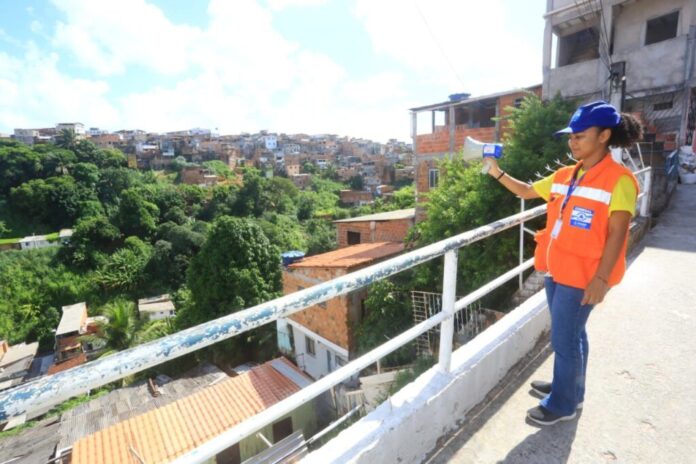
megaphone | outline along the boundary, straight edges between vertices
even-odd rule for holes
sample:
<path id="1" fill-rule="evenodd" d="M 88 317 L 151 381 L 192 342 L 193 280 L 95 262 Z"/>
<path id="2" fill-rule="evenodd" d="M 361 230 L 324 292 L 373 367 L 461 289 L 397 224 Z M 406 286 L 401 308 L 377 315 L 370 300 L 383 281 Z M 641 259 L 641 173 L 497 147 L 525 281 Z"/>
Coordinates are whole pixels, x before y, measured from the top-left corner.
<path id="1" fill-rule="evenodd" d="M 471 161 L 489 157 L 498 159 L 502 157 L 503 153 L 503 145 L 499 143 L 487 143 L 476 140 L 467 135 L 462 151 L 464 161 Z M 481 173 L 486 174 L 491 166 L 484 161 Z"/>

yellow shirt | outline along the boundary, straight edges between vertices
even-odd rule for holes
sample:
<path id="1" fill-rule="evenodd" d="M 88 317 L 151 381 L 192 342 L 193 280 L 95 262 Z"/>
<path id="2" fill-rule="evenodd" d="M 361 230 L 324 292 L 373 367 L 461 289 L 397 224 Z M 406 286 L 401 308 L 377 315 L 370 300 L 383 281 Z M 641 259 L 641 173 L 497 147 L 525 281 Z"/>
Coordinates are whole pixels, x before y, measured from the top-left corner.
<path id="1" fill-rule="evenodd" d="M 609 214 L 615 211 L 627 211 L 634 215 L 636 209 L 637 191 L 632 181 L 628 175 L 622 175 L 613 190 L 609 207 Z M 550 199 L 550 194 L 553 182 L 553 174 L 531 184 L 533 188 L 546 202 Z M 585 170 L 581 169 L 577 172 L 579 177 Z"/>

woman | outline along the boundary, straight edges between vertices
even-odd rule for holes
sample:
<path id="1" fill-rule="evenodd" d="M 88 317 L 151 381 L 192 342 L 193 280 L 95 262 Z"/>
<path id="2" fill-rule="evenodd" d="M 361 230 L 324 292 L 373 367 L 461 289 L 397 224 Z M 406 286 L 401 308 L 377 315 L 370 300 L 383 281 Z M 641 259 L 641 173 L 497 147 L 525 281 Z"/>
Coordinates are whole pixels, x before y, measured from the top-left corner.
<path id="1" fill-rule="evenodd" d="M 495 159 L 485 159 L 491 165 L 488 173 L 514 194 L 525 199 L 542 198 L 548 202 L 546 228 L 536 233 L 535 269 L 546 272 L 545 286 L 551 317 L 551 342 L 554 353 L 553 382 L 532 381 L 532 390 L 543 397 L 539 406 L 529 410 L 527 417 L 539 425 L 550 425 L 560 421 L 573 419 L 584 403 L 585 375 L 589 350 L 585 326 L 593 306 L 602 301 L 610 287 L 619 283 L 625 271 L 625 255 L 630 221 L 635 211 L 638 185 L 631 171 L 614 161 L 608 147 L 629 147 L 642 137 L 641 124 L 630 114 L 619 114 L 614 107 L 601 100 L 579 107 L 573 115 L 568 126 L 555 134 L 569 134 L 568 144 L 574 158 L 579 161 L 576 165 L 562 168 L 551 175 L 530 185 L 513 178 L 500 169 Z"/>

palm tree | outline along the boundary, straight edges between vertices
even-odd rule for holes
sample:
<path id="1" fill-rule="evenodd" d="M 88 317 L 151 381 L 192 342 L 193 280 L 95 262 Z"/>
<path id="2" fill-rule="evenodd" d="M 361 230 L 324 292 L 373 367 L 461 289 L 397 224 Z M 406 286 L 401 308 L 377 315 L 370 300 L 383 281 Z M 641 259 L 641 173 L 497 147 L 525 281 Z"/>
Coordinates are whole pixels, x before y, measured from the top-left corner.
<path id="1" fill-rule="evenodd" d="M 97 345 L 97 344 L 105 345 L 105 350 L 99 357 L 107 356 L 116 352 L 124 350 L 138 344 L 138 338 L 137 333 L 141 324 L 137 317 L 134 304 L 130 302 L 122 300 L 117 300 L 106 305 L 103 314 L 109 321 L 98 323 L 98 329 L 96 333 L 80 337 L 83 341 Z"/>
<path id="2" fill-rule="evenodd" d="M 55 143 L 58 147 L 74 151 L 77 145 L 77 137 L 73 129 L 62 129 L 56 137 L 56 141 Z"/>

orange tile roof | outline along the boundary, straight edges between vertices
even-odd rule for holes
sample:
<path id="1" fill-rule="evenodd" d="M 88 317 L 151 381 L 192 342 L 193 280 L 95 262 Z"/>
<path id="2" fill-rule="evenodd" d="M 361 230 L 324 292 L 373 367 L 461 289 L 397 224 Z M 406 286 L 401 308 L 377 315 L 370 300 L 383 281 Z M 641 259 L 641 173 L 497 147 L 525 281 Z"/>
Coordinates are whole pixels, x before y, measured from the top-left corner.
<path id="1" fill-rule="evenodd" d="M 321 267 L 328 268 L 350 268 L 371 263 L 379 259 L 388 257 L 400 253 L 404 248 L 404 244 L 400 242 L 378 242 L 374 243 L 364 243 L 346 247 L 325 253 L 308 257 L 292 264 L 288 267 L 295 268 Z"/>
<path id="2" fill-rule="evenodd" d="M 134 452 L 146 463 L 166 463 L 197 447 L 228 429 L 300 390 L 298 385 L 271 366 L 271 361 L 235 377 L 230 378 L 177 401 L 118 423 L 79 440 L 73 446 L 71 464 L 140 463 Z M 304 378 L 309 378 L 284 358 L 279 358 Z"/>
<path id="3" fill-rule="evenodd" d="M 77 366 L 87 362 L 87 358 L 85 353 L 80 353 L 79 355 L 60 363 L 51 365 L 48 370 L 46 374 L 51 375 Z"/>

